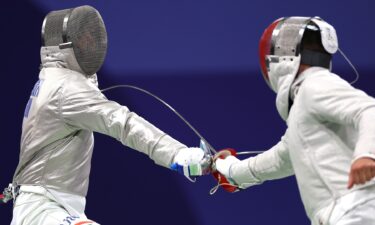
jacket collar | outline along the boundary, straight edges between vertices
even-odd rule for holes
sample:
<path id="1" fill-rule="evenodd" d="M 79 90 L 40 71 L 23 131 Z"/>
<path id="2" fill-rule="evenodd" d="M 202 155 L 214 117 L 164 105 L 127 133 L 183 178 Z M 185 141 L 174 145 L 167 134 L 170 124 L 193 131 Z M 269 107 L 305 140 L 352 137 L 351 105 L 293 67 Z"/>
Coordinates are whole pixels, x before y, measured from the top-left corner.
<path id="1" fill-rule="evenodd" d="M 321 67 L 311 67 L 305 70 L 297 76 L 292 85 L 290 91 L 290 97 L 293 102 L 294 100 L 296 95 L 297 95 L 299 88 L 303 82 L 306 78 L 314 74 L 328 69 Z"/>
<path id="2" fill-rule="evenodd" d="M 59 46 L 49 46 L 47 47 L 42 47 L 40 52 L 41 56 L 41 68 L 64 68 L 68 69 L 84 74 L 84 73 L 78 63 L 74 54 L 74 52 L 72 48 L 60 49 Z"/>

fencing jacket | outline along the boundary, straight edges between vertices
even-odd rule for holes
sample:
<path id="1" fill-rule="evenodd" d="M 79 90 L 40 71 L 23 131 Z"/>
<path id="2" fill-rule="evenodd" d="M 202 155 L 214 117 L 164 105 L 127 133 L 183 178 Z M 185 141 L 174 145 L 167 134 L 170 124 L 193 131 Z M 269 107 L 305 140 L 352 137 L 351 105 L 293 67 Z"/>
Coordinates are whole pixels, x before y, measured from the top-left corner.
<path id="1" fill-rule="evenodd" d="M 374 184 L 374 179 L 365 185 L 357 185 L 352 190 L 348 190 L 347 186 L 350 168 L 353 160 L 365 156 L 375 158 L 375 100 L 362 91 L 354 88 L 338 76 L 323 68 L 317 67 L 311 67 L 303 72 L 292 85 L 291 94 L 293 103 L 286 120 L 288 127 L 280 142 L 266 152 L 233 165 L 231 169 L 232 178 L 244 188 L 270 180 L 295 175 L 306 211 L 310 219 L 314 220 L 314 218 L 320 210 L 335 202 L 339 202 L 341 198 L 360 189 L 371 188 Z M 277 98 L 289 98 L 289 92 Z M 367 195 L 362 198 L 375 198 L 375 192 L 371 196 Z M 354 203 L 348 209 L 356 207 Z"/>
<path id="2" fill-rule="evenodd" d="M 88 77 L 79 72 L 79 67 L 76 61 L 72 50 L 68 48 L 61 50 L 57 47 L 43 47 L 41 50 L 42 68 L 25 110 L 22 128 L 21 147 L 19 164 L 15 173 L 13 182 L 18 185 L 39 186 L 52 190 L 84 197 L 87 193 L 93 148 L 94 144 L 93 132 L 97 132 L 111 136 L 123 144 L 147 155 L 158 164 L 169 168 L 176 153 L 181 149 L 187 147 L 175 140 L 133 112 L 130 112 L 128 108 L 106 98 L 97 87 L 96 74 Z"/>

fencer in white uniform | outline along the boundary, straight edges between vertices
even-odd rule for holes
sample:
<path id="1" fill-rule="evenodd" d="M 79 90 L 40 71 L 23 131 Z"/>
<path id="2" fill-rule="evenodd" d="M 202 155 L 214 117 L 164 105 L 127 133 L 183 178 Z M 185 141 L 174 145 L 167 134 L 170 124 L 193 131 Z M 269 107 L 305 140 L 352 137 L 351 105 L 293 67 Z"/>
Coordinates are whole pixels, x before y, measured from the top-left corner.
<path id="1" fill-rule="evenodd" d="M 123 144 L 149 156 L 156 164 L 169 168 L 182 168 L 186 175 L 201 175 L 200 166 L 205 153 L 199 148 L 189 148 L 163 132 L 124 106 L 107 99 L 98 88 L 96 73 L 104 62 L 107 46 L 107 37 L 105 27 L 101 17 L 97 10 L 89 6 L 82 6 L 76 8 L 51 12 L 45 18 L 42 29 L 43 43 L 41 50 L 41 68 L 39 79 L 35 85 L 25 110 L 22 129 L 20 160 L 14 176 L 12 188 L 15 200 L 14 205 L 12 225 L 83 225 L 97 224 L 85 216 L 85 198 L 88 189 L 90 169 L 94 143 L 93 132 L 97 132 L 111 136 Z"/>
<path id="2" fill-rule="evenodd" d="M 353 87 L 349 83 L 330 71 L 331 65 L 331 56 L 339 49 L 335 29 L 320 18 L 290 17 L 277 20 L 266 29 L 260 41 L 260 60 L 263 76 L 271 88 L 277 93 L 276 102 L 277 110 L 287 125 L 287 129 L 280 142 L 270 149 L 259 155 L 244 160 L 240 160 L 233 156 L 216 160 L 216 166 L 218 171 L 225 176 L 241 189 L 260 184 L 268 180 L 278 179 L 295 175 L 306 212 L 313 225 L 375 225 L 375 187 L 374 183 L 375 169 L 375 99 L 369 96 L 364 92 Z"/>

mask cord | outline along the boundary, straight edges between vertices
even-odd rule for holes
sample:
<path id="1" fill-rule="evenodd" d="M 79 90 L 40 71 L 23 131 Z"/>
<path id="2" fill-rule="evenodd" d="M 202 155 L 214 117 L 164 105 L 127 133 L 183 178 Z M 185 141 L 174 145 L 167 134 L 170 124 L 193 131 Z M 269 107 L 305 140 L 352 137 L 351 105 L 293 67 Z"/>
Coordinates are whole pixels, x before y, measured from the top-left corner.
<path id="1" fill-rule="evenodd" d="M 352 68 L 356 75 L 356 78 L 352 81 L 350 83 L 351 85 L 357 82 L 358 81 L 360 76 L 359 73 L 356 68 L 349 59 L 339 47 L 338 50 L 343 57 L 348 63 Z"/>

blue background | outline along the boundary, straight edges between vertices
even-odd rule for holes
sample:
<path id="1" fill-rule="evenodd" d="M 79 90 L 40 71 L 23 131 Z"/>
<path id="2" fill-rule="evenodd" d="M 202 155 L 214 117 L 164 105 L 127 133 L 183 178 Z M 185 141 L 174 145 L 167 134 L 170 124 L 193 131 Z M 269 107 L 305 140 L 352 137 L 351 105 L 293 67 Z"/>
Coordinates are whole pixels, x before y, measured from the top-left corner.
<path id="1" fill-rule="evenodd" d="M 99 73 L 99 80 L 101 88 L 120 83 L 137 85 L 159 95 L 179 111 L 217 148 L 233 147 L 239 151 L 267 149 L 277 143 L 286 126 L 277 113 L 274 105 L 275 95 L 265 84 L 259 70 L 257 52 L 259 38 L 266 27 L 274 20 L 283 16 L 319 16 L 334 25 L 337 31 L 340 46 L 358 68 L 362 78 L 354 85 L 374 96 L 375 67 L 373 55 L 375 51 L 374 40 L 375 32 L 372 13 L 375 8 L 375 1 L 330 1 L 318 0 L 314 1 L 206 0 L 135 0 L 82 1 L 33 0 L 29 1 L 8 1 L 2 4 L 1 17 L 1 39 L 2 53 L 1 68 L 2 80 L 1 141 L 0 188 L 10 182 L 18 161 L 19 145 L 23 112 L 32 88 L 38 77 L 41 24 L 46 12 L 90 3 L 100 11 L 106 24 L 109 38 L 108 54 L 104 65 Z M 228 194 L 221 190 L 215 196 L 209 196 L 208 191 L 215 183 L 211 177 L 201 177 L 194 185 L 180 175 L 155 165 L 148 157 L 123 146 L 111 138 L 97 134 L 86 214 L 101 224 L 131 224 L 228 225 L 309 224 L 302 205 L 294 177 L 270 182 L 235 194 Z M 120 89 L 106 93 L 108 97 L 128 107 L 177 139 L 190 146 L 198 146 L 199 140 L 176 116 L 150 97 L 132 90 Z M 340 55 L 335 55 L 333 70 L 347 80 L 354 80 L 354 73 Z M 0 207 L 1 225 L 10 224 L 12 204 Z"/>

